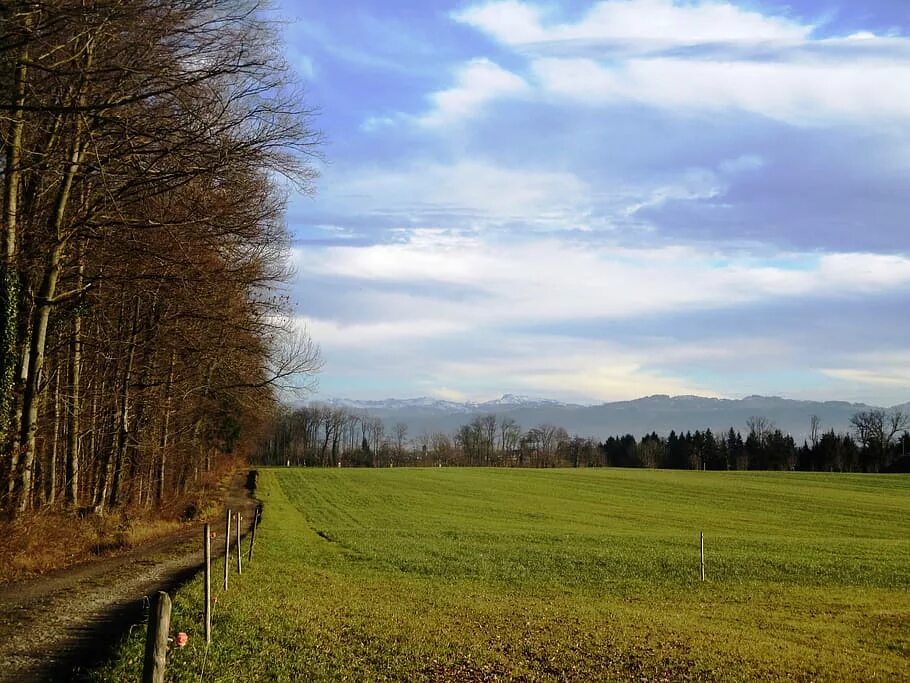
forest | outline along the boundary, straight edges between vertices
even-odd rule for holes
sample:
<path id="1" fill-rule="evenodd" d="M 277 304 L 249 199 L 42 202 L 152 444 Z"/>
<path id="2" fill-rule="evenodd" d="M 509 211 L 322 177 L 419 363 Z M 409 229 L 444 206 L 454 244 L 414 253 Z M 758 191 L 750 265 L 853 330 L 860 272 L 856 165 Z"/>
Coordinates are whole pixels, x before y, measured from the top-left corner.
<path id="1" fill-rule="evenodd" d="M 907 453 L 910 442 L 910 417 L 901 411 L 873 409 L 854 414 L 850 433 L 821 430 L 818 418 L 811 419 L 809 438 L 800 445 L 765 418 L 757 415 L 747 420 L 745 439 L 741 430 L 732 427 L 725 433 L 716 435 L 709 429 L 659 435 L 655 431 L 638 439 L 630 434 L 600 440 L 569 434 L 565 428 L 544 423 L 525 430 L 511 417 L 492 414 L 478 415 L 452 433 L 422 433 L 410 439 L 407 424 L 397 422 L 390 431 L 382 419 L 343 408 L 314 404 L 279 410 L 266 437 L 258 445 L 256 461 L 269 465 L 338 467 L 431 466 L 580 467 L 608 467 L 727 470 L 781 470 L 863 472 L 909 471 Z"/>
<path id="2" fill-rule="evenodd" d="M 287 288 L 289 239 L 282 215 L 288 190 L 310 191 L 321 140 L 285 63 L 276 29 L 263 15 L 259 3 L 230 0 L 94 0 L 90 2 L 9 0 L 0 5 L 0 140 L 3 169 L 0 244 L 0 510 L 8 519 L 47 509 L 102 512 L 117 507 L 154 508 L 188 491 L 234 453 L 253 443 L 280 390 L 319 368 L 319 349 L 305 333 L 294 332 Z"/>

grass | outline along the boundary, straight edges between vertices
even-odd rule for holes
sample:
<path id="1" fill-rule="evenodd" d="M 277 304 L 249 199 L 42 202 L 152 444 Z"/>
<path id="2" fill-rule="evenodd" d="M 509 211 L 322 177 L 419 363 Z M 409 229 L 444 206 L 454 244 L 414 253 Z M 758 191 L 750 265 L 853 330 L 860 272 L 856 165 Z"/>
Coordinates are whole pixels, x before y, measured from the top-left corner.
<path id="1" fill-rule="evenodd" d="M 382 680 L 471 681 L 518 680 L 910 680 L 910 478 L 901 476 L 594 470 L 405 469 L 393 470 L 309 470 L 263 470 L 258 494 L 266 504 L 254 560 L 219 598 L 214 617 L 214 641 L 206 657 L 204 681 Z M 201 580 L 194 580 L 176 595 L 173 630 L 190 633 L 190 645 L 169 655 L 169 681 L 199 681 L 204 652 L 199 623 Z M 97 681 L 135 680 L 141 667 L 142 629 L 136 629 L 113 662 L 94 674 Z M 698 581 L 698 530 L 705 532 L 708 582 Z"/>

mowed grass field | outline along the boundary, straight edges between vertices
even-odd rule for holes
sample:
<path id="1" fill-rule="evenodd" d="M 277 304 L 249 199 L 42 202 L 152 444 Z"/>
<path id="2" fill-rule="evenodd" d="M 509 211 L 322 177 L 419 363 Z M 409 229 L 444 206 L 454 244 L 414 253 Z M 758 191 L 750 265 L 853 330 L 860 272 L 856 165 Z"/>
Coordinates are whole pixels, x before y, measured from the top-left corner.
<path id="1" fill-rule="evenodd" d="M 205 656 L 200 622 L 201 579 L 189 583 L 176 598 L 173 629 L 190 634 L 190 645 L 170 655 L 168 680 L 198 681 L 204 663 L 206 681 L 749 680 L 910 680 L 910 476 L 630 470 L 451 469 L 339 470 L 298 469 L 262 470 L 257 494 L 266 505 L 252 564 L 219 596 L 214 619 L 214 642 Z M 136 629 L 113 663 L 94 674 L 96 680 L 137 680 L 144 629 Z M 698 531 L 705 533 L 707 582 L 698 580 Z"/>

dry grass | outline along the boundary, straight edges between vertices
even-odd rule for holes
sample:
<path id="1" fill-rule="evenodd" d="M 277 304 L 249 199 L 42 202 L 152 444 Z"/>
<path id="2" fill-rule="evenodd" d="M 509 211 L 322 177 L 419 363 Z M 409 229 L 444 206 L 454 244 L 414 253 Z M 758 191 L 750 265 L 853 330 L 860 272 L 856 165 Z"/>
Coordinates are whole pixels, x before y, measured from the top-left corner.
<path id="1" fill-rule="evenodd" d="M 0 523 L 0 581 L 9 581 L 33 574 L 42 573 L 57 567 L 70 565 L 77 561 L 97 539 L 98 535 L 90 520 L 74 518 L 57 514 L 40 514 L 16 523 Z"/>
<path id="2" fill-rule="evenodd" d="M 0 584 L 16 581 L 114 554 L 171 535 L 188 524 L 220 514 L 222 497 L 239 462 L 232 462 L 233 468 L 224 467 L 212 473 L 208 481 L 202 482 L 199 491 L 172 500 L 158 510 L 120 508 L 103 516 L 91 515 L 82 517 L 61 511 L 42 511 L 12 522 L 0 521 Z"/>
<path id="3" fill-rule="evenodd" d="M 171 534 L 183 526 L 182 522 L 173 519 L 131 518 L 125 511 L 103 517 L 93 516 L 82 518 L 59 512 L 37 514 L 23 521 L 0 523 L 0 583 L 14 581 L 83 562 L 97 557 L 109 555 Z"/>

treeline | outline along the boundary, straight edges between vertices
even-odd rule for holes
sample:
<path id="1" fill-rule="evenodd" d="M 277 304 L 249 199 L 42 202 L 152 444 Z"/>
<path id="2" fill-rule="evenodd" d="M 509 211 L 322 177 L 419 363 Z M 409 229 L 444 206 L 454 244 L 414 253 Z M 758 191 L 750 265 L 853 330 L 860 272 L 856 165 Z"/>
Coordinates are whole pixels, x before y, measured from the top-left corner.
<path id="1" fill-rule="evenodd" d="M 882 472 L 901 457 L 901 447 L 910 444 L 910 435 L 903 435 L 904 444 L 892 444 L 887 451 L 880 453 L 871 447 L 864 448 L 849 434 L 837 434 L 832 429 L 820 435 L 816 440 L 797 445 L 793 438 L 776 428 L 763 433 L 749 429 L 744 440 L 741 432 L 730 428 L 726 433 L 715 436 L 710 429 L 677 434 L 673 431 L 665 438 L 653 433 L 637 441 L 634 436 L 611 437 L 599 445 L 604 465 L 627 467 L 654 467 L 674 469 L 741 470 L 783 470 L 861 472 Z"/>
<path id="2" fill-rule="evenodd" d="M 240 0 L 95 0 L 91 2 L 8 0 L 0 5 L 0 143 L 3 155 L 0 253 L 0 511 L 10 515 L 47 507 L 156 506 L 190 488 L 218 457 L 255 436 L 251 428 L 266 418 L 275 384 L 318 363 L 317 350 L 306 336 L 289 339 L 289 302 L 276 288 L 286 277 L 282 176 L 306 186 L 313 173 L 305 160 L 318 140 L 288 80 L 275 35 L 261 18 L 259 3 Z"/>
<path id="3" fill-rule="evenodd" d="M 800 445 L 762 416 L 749 418 L 745 434 L 733 428 L 717 436 L 709 429 L 661 436 L 654 432 L 639 439 L 630 434 L 601 440 L 569 435 L 564 428 L 545 423 L 526 430 L 508 416 L 480 415 L 451 433 L 424 433 L 409 439 L 407 424 L 398 423 L 389 431 L 381 419 L 335 407 L 312 405 L 277 413 L 267 438 L 259 446 L 256 459 L 263 464 L 302 466 L 426 466 L 629 467 L 724 470 L 781 470 L 875 472 L 908 467 L 905 455 L 910 444 L 910 417 L 896 411 L 871 410 L 853 415 L 851 435 L 822 430 L 819 418 L 811 418 L 809 438 Z"/>

